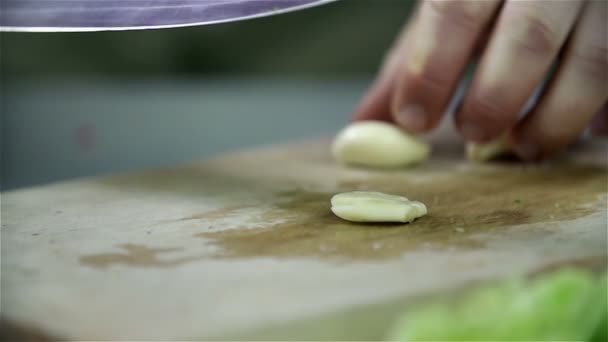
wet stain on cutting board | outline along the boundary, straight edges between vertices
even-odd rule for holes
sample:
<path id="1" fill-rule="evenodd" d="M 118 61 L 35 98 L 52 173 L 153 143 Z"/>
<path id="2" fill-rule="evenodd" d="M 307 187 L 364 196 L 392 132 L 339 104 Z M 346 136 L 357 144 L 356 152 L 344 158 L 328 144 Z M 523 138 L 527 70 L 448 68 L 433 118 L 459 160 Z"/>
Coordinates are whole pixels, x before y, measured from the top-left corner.
<path id="1" fill-rule="evenodd" d="M 587 167 L 533 168 L 518 166 L 512 166 L 485 172 L 465 172 L 417 183 L 409 182 L 406 174 L 390 177 L 375 177 L 363 182 L 345 182 L 340 185 L 340 191 L 366 189 L 404 195 L 427 204 L 430 213 L 411 224 L 357 224 L 344 221 L 333 215 L 329 210 L 332 193 L 314 192 L 298 189 L 277 194 L 276 209 L 268 212 L 265 218 L 270 220 L 283 217 L 284 222 L 265 229 L 238 229 L 216 232 L 206 232 L 196 235 L 222 248 L 217 258 L 276 257 L 282 258 L 301 257 L 314 257 L 339 261 L 373 260 L 396 257 L 410 251 L 425 249 L 484 249 L 484 241 L 472 237 L 477 233 L 498 233 L 516 225 L 522 234 L 553 234 L 550 222 L 572 220 L 593 213 L 604 203 L 607 184 L 606 169 Z M 546 229 L 528 228 L 527 224 L 547 222 Z"/>
<path id="2" fill-rule="evenodd" d="M 160 259 L 160 254 L 178 251 L 178 248 L 152 248 L 140 245 L 132 244 L 124 244 L 116 246 L 125 251 L 124 253 L 107 253 L 84 256 L 80 258 L 80 263 L 86 266 L 103 269 L 115 265 L 121 265 L 137 267 L 149 267 L 162 268 L 175 266 L 199 259 L 201 257 L 190 257 L 171 260 L 164 260 Z"/>
<path id="3" fill-rule="evenodd" d="M 478 233 L 498 233 L 517 227 L 517 233 L 532 236 L 557 234 L 551 229 L 551 222 L 573 220 L 603 209 L 605 213 L 607 179 L 605 169 L 590 167 L 533 168 L 518 166 L 512 166 L 493 170 L 458 172 L 446 176 L 432 177 L 422 182 L 412 182 L 406 172 L 371 176 L 367 181 L 344 181 L 339 184 L 340 192 L 364 189 L 404 195 L 427 204 L 430 213 L 411 224 L 359 224 L 346 222 L 333 215 L 330 210 L 330 199 L 333 193 L 311 191 L 301 188 L 262 196 L 273 199 L 273 209 L 267 211 L 258 222 L 250 222 L 258 227 L 260 223 L 282 221 L 267 228 L 244 227 L 221 231 L 207 231 L 194 235 L 207 243 L 221 248 L 213 255 L 173 259 L 159 258 L 160 254 L 174 251 L 174 249 L 158 249 L 134 244 L 118 245 L 127 253 L 108 253 L 82 256 L 80 261 L 83 265 L 96 268 L 105 268 L 115 265 L 162 268 L 175 266 L 211 257 L 224 259 L 260 257 L 293 258 L 318 258 L 337 263 L 384 259 L 398 257 L 408 252 L 422 250 L 471 250 L 485 248 L 484 240 L 474 237 Z M 195 224 L 198 219 L 210 224 L 247 207 L 237 206 L 191 215 L 178 220 Z M 525 225 L 546 222 L 545 228 L 530 228 Z"/>

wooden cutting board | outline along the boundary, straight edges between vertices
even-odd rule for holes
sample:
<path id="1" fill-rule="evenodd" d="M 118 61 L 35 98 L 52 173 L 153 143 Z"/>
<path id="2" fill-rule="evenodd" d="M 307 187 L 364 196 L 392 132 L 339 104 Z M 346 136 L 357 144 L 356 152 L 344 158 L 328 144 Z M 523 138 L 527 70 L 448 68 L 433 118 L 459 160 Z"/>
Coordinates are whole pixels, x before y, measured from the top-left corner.
<path id="1" fill-rule="evenodd" d="M 432 160 L 411 170 L 381 171 L 348 168 L 334 164 L 328 151 L 328 141 L 315 141 L 253 149 L 186 166 L 103 178 L 93 178 L 2 193 L 2 315 L 5 322 L 56 337 L 84 340 L 271 338 L 377 339 L 406 301 L 427 294 L 575 260 L 607 260 L 607 140 L 589 141 L 551 163 L 524 166 L 513 161 L 481 165 L 462 160 L 462 145 L 451 138 L 435 138 Z M 329 200 L 335 192 L 364 189 L 400 194 L 427 204 L 430 213 L 412 224 L 351 224 L 331 214 Z"/>

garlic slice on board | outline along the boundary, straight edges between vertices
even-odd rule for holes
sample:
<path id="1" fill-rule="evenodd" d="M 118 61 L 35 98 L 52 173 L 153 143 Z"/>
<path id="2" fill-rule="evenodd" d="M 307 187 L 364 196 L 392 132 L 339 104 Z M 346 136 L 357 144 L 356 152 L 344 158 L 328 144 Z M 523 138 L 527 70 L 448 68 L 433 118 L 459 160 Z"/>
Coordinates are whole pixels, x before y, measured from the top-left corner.
<path id="1" fill-rule="evenodd" d="M 509 145 L 508 139 L 508 135 L 505 134 L 500 137 L 492 141 L 483 144 L 470 142 L 466 144 L 466 156 L 468 160 L 479 162 L 486 162 L 491 160 L 511 153 L 511 149 Z"/>
<path id="2" fill-rule="evenodd" d="M 411 222 L 418 218 L 427 214 L 427 208 L 423 203 L 416 201 L 412 201 L 403 196 L 391 195 L 379 192 L 363 191 L 353 191 L 334 195 L 331 200 L 331 210 L 337 216 L 345 220 L 355 222 Z"/>

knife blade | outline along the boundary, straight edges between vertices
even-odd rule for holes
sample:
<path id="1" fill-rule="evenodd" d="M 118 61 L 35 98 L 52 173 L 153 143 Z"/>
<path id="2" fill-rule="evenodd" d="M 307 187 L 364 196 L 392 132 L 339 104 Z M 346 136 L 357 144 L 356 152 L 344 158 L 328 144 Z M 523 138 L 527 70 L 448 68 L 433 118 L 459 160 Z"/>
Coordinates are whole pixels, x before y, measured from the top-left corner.
<path id="1" fill-rule="evenodd" d="M 295 11 L 329 3 L 338 0 L 1 0 L 0 5 L 0 31 L 33 32 L 65 32 L 106 31 L 167 28 L 215 24 L 262 17 Z"/>

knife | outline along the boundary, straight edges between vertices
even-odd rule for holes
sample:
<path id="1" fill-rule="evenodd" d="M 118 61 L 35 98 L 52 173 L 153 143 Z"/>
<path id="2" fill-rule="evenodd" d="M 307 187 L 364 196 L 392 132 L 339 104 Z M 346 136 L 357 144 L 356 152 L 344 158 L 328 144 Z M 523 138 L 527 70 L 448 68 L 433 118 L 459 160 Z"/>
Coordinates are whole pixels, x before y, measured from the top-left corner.
<path id="1" fill-rule="evenodd" d="M 0 0 L 0 31 L 35 32 L 64 32 L 109 31 L 168 28 L 224 23 L 285 13 L 330 3 L 338 0 Z"/>

